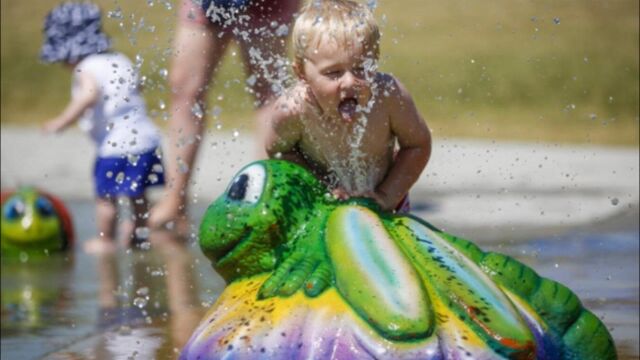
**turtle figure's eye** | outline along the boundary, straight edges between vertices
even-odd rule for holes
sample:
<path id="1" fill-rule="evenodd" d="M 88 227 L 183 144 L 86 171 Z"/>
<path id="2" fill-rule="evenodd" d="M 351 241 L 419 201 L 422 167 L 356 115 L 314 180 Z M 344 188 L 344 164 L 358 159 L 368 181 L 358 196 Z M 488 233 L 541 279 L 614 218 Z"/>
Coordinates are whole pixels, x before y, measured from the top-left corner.
<path id="1" fill-rule="evenodd" d="M 257 203 L 264 189 L 265 177 L 265 170 L 263 166 L 259 164 L 255 164 L 245 169 L 235 177 L 227 192 L 227 197 L 232 200 L 246 202 L 253 204 Z"/>
<path id="2" fill-rule="evenodd" d="M 245 197 L 248 184 L 249 177 L 245 174 L 241 174 L 241 175 L 235 178 L 228 192 L 228 197 L 233 200 L 243 200 Z"/>
<path id="3" fill-rule="evenodd" d="M 54 214 L 54 209 L 52 203 L 46 198 L 41 196 L 39 197 L 38 197 L 35 203 L 35 206 L 39 214 L 46 217 L 51 216 Z"/>
<path id="4" fill-rule="evenodd" d="M 15 197 L 17 198 L 10 199 L 5 205 L 3 209 L 3 215 L 6 219 L 11 220 L 15 220 L 23 216 L 25 212 L 25 206 L 24 201 L 19 197 Z"/>

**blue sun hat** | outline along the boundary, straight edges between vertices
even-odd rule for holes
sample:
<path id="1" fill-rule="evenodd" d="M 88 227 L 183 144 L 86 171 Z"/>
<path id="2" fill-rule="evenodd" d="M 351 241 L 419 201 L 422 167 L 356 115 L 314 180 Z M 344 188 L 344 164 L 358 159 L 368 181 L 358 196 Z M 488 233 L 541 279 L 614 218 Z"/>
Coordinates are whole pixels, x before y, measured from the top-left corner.
<path id="1" fill-rule="evenodd" d="M 98 6 L 89 2 L 80 3 L 68 2 L 60 5 L 51 10 L 46 17 L 43 31 L 44 35 L 44 43 L 42 47 L 40 56 L 41 60 L 48 63 L 59 62 L 75 63 L 89 55 L 107 51 L 110 47 L 110 41 L 106 34 L 101 31 L 101 13 Z"/>

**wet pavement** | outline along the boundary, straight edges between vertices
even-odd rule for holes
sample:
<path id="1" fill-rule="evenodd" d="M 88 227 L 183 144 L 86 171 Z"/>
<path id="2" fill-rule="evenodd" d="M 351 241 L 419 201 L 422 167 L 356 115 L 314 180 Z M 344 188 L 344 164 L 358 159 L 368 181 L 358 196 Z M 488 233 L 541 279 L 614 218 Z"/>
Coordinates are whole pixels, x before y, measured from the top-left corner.
<path id="1" fill-rule="evenodd" d="M 562 145 L 547 143 L 516 143 L 460 139 L 441 139 L 434 135 L 433 154 L 426 170 L 410 192 L 415 213 L 441 227 L 454 232 L 474 233 L 476 229 L 498 229 L 496 233 L 508 232 L 511 237 L 528 237 L 529 230 L 569 228 L 614 219 L 628 212 L 637 212 L 639 199 L 639 148 Z M 91 170 L 94 150 L 88 138 L 76 128 L 55 136 L 45 136 L 36 128 L 3 126 L 1 130 L 2 188 L 9 188 L 21 184 L 38 185 L 66 199 L 92 199 Z M 191 198 L 192 205 L 206 205 L 223 191 L 232 175 L 252 160 L 257 152 L 257 147 L 251 134 L 241 132 L 238 136 L 210 129 L 204 137 L 194 174 Z M 492 240 L 496 236 L 490 235 L 482 240 Z"/>
<path id="2" fill-rule="evenodd" d="M 584 304 L 601 318 L 612 332 L 622 359 L 638 359 L 638 250 L 638 149 L 528 143 L 506 143 L 436 138 L 431 163 L 410 194 L 415 213 L 441 228 L 474 241 L 487 250 L 499 251 L 516 257 L 543 275 L 565 283 L 580 296 Z M 2 295 L 12 297 L 16 305 L 2 315 L 2 358 L 106 359 L 121 357 L 173 359 L 202 313 L 222 291 L 224 284 L 195 245 L 159 233 L 157 245 L 145 252 L 122 252 L 112 258 L 94 258 L 77 250 L 74 255 L 35 266 L 31 263 L 2 263 Z M 3 189 L 25 184 L 40 186 L 68 201 L 81 243 L 95 233 L 90 175 L 94 148 L 83 134 L 75 130 L 56 136 L 43 136 L 34 128 L 1 127 L 1 177 Z M 193 224 L 197 224 L 208 203 L 223 191 L 232 175 L 257 153 L 250 136 L 233 137 L 227 133 L 211 132 L 205 137 L 194 179 L 191 209 Z"/>

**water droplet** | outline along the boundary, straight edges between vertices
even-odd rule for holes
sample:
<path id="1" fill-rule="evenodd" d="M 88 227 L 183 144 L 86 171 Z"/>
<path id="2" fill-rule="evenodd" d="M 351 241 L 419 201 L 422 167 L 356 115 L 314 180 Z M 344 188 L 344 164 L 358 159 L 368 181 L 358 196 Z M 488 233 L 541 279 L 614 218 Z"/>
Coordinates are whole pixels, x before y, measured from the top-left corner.
<path id="1" fill-rule="evenodd" d="M 136 294 L 139 296 L 145 296 L 149 294 L 149 288 L 147 287 L 142 287 L 136 290 Z"/>
<path id="2" fill-rule="evenodd" d="M 141 309 L 145 307 L 147 305 L 148 301 L 146 298 L 140 297 L 136 297 L 133 301 L 133 305 Z"/>
<path id="3" fill-rule="evenodd" d="M 553 23 L 557 25 L 558 24 L 560 24 L 560 18 L 556 17 L 553 19 Z"/>
<path id="4" fill-rule="evenodd" d="M 246 83 L 250 86 L 254 86 L 257 81 L 257 80 L 256 76 L 252 74 L 251 76 L 247 78 Z"/>
<path id="5" fill-rule="evenodd" d="M 155 269 L 157 270 L 152 270 L 150 274 L 155 277 L 164 276 L 164 274 L 162 270 L 163 269 Z"/>
<path id="6" fill-rule="evenodd" d="M 199 104 L 197 103 L 195 103 L 191 109 L 191 111 L 198 119 L 202 119 L 204 115 L 203 111 Z"/>
<path id="7" fill-rule="evenodd" d="M 283 24 L 277 28 L 275 32 L 276 36 L 280 37 L 284 37 L 288 35 L 289 31 L 289 29 L 287 25 Z"/>
<path id="8" fill-rule="evenodd" d="M 111 11 L 108 12 L 107 15 L 108 18 L 118 19 L 122 19 L 123 18 L 122 13 L 122 11 L 120 7 L 117 7 L 115 10 Z"/>
<path id="9" fill-rule="evenodd" d="M 133 166 L 137 166 L 138 161 L 140 157 L 139 155 L 132 154 L 128 154 L 127 157 L 128 163 L 132 165 Z"/>
<path id="10" fill-rule="evenodd" d="M 163 100 L 159 100 L 158 105 L 158 106 L 160 110 L 164 110 L 166 107 L 166 105 L 164 101 Z"/>
<path id="11" fill-rule="evenodd" d="M 166 80 L 168 76 L 168 70 L 164 68 L 163 68 L 158 71 L 160 72 L 158 72 L 161 77 Z"/>
<path id="12" fill-rule="evenodd" d="M 152 173 L 148 175 L 148 180 L 150 184 L 154 184 L 158 182 L 159 180 L 159 178 L 157 174 Z"/>
<path id="13" fill-rule="evenodd" d="M 20 252 L 19 258 L 20 260 L 20 262 L 24 263 L 28 262 L 29 258 L 28 254 L 25 252 Z"/>
<path id="14" fill-rule="evenodd" d="M 189 167 L 182 159 L 178 159 L 178 165 L 179 171 L 184 174 L 188 173 Z"/>
<path id="15" fill-rule="evenodd" d="M 135 235 L 138 239 L 142 240 L 146 240 L 149 237 L 150 231 L 148 227 L 137 227 L 135 230 Z"/>
<path id="16" fill-rule="evenodd" d="M 214 106 L 212 110 L 212 115 L 214 118 L 218 118 L 220 115 L 222 111 L 222 108 L 219 106 Z"/>
<path id="17" fill-rule="evenodd" d="M 234 138 L 237 138 L 240 134 L 238 130 L 234 130 L 232 134 Z"/>
<path id="18" fill-rule="evenodd" d="M 611 199 L 611 203 L 613 206 L 617 206 L 619 203 L 619 199 L 615 197 Z"/>
<path id="19" fill-rule="evenodd" d="M 123 183 L 125 178 L 125 174 L 123 172 L 119 172 L 116 176 L 115 181 L 117 182 L 115 183 L 121 184 Z"/>

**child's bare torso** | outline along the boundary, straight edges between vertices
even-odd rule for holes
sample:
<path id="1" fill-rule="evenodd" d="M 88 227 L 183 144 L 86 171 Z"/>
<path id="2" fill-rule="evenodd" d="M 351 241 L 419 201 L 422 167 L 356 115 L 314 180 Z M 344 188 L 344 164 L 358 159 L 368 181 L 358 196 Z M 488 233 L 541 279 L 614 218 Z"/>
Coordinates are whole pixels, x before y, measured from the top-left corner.
<path id="1" fill-rule="evenodd" d="M 299 134 L 298 149 L 319 171 L 328 175 L 331 185 L 342 188 L 351 194 L 360 194 L 375 190 L 376 186 L 383 181 L 392 163 L 395 144 L 395 139 L 390 124 L 390 116 L 384 107 L 384 98 L 380 96 L 376 97 L 369 109 L 363 112 L 353 121 L 348 122 L 341 119 L 323 116 L 313 104 L 303 85 L 299 85 L 294 88 L 291 94 L 295 100 L 292 110 L 296 115 L 300 130 Z"/>

